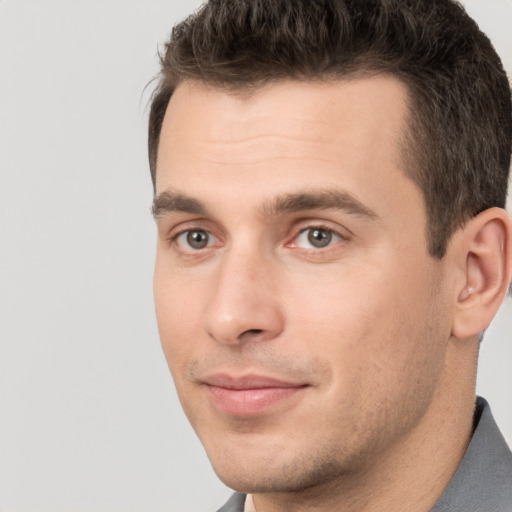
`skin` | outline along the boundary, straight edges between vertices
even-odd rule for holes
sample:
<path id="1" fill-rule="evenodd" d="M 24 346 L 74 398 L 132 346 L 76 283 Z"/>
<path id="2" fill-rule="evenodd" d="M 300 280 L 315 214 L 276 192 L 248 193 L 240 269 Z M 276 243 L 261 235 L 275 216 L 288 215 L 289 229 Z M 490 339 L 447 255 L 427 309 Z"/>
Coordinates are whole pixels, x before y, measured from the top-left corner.
<path id="1" fill-rule="evenodd" d="M 156 312 L 162 344 L 184 411 L 202 442 L 217 474 L 229 487 L 253 494 L 257 512 L 285 510 L 430 510 L 455 472 L 470 438 L 478 345 L 476 331 L 453 336 L 467 277 L 467 237 L 457 236 L 442 261 L 432 258 L 427 251 L 425 205 L 420 191 L 405 173 L 400 147 L 407 120 L 407 89 L 391 76 L 317 83 L 281 82 L 245 95 L 185 82 L 173 94 L 163 124 L 158 155 L 155 210 L 159 232 L 154 282 Z M 240 396 L 240 410 L 224 411 L 214 396 L 219 387 L 206 383 L 212 374 L 236 378 L 259 375 L 301 387 L 263 407 L 255 393 Z M 477 289 L 480 267 L 475 263 L 473 289 Z M 189 244 L 194 238 L 207 244 L 202 248 Z M 312 233 L 328 242 L 319 248 Z"/>

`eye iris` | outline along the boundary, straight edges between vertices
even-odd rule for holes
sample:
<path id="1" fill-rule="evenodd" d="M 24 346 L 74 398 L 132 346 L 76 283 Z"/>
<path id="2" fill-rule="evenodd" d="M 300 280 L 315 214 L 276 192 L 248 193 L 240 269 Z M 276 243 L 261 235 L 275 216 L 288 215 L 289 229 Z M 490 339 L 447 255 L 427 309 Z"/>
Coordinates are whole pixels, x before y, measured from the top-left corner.
<path id="1" fill-rule="evenodd" d="M 200 230 L 195 231 L 191 231 L 187 233 L 187 242 L 189 246 L 195 249 L 200 249 L 205 248 L 208 244 L 209 238 L 207 232 Z"/>
<path id="2" fill-rule="evenodd" d="M 321 248 L 325 247 L 329 245 L 332 239 L 332 233 L 327 230 L 323 229 L 311 229 L 308 233 L 308 240 L 314 247 Z"/>

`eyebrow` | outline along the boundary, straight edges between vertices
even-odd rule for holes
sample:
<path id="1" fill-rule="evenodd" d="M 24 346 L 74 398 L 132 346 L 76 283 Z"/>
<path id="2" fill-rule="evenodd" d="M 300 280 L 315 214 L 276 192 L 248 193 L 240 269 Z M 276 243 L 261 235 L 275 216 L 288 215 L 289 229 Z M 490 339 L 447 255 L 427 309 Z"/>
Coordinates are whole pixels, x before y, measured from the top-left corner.
<path id="1" fill-rule="evenodd" d="M 157 219 L 165 213 L 176 212 L 181 212 L 200 215 L 203 216 L 207 216 L 207 210 L 198 200 L 180 193 L 176 193 L 169 191 L 164 191 L 154 198 L 151 209 L 154 218 Z"/>
<path id="2" fill-rule="evenodd" d="M 263 205 L 263 211 L 266 216 L 273 217 L 285 213 L 307 210 L 334 209 L 341 210 L 353 215 L 374 220 L 379 217 L 376 212 L 368 207 L 347 191 L 333 190 L 319 190 L 288 194 L 278 197 Z"/>
<path id="3" fill-rule="evenodd" d="M 309 210 L 332 209 L 342 210 L 350 214 L 372 220 L 380 218 L 377 213 L 365 205 L 351 194 L 348 191 L 330 190 L 317 190 L 286 194 L 263 203 L 261 210 L 265 217 L 276 217 L 283 214 Z M 205 206 L 198 200 L 184 194 L 171 191 L 164 191 L 154 198 L 151 210 L 155 220 L 166 213 L 180 212 L 204 216 L 208 216 L 208 212 Z"/>

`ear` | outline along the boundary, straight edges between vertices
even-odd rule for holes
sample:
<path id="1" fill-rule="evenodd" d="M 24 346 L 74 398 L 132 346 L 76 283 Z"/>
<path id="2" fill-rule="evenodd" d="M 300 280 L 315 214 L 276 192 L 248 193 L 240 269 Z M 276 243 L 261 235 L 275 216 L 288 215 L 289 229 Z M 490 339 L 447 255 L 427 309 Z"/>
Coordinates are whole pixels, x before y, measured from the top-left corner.
<path id="1" fill-rule="evenodd" d="M 461 339 L 471 338 L 480 334 L 488 327 L 502 303 L 508 290 L 512 274 L 512 220 L 504 209 L 496 208 L 490 208 L 470 220 L 466 224 L 454 238 L 455 263 L 461 271 L 455 291 L 455 308 L 452 327 L 452 335 Z"/>

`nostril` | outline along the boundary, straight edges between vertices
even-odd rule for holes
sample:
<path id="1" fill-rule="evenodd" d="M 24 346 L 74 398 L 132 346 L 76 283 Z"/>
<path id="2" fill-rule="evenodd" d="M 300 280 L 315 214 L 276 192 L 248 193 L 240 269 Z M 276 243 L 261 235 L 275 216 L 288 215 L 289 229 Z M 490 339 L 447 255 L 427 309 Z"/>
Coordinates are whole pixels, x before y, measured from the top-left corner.
<path id="1" fill-rule="evenodd" d="M 264 339 L 265 337 L 265 329 L 248 329 L 242 332 L 242 333 L 238 338 L 239 341 L 259 341 Z"/>

